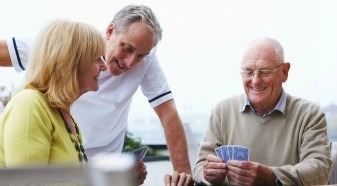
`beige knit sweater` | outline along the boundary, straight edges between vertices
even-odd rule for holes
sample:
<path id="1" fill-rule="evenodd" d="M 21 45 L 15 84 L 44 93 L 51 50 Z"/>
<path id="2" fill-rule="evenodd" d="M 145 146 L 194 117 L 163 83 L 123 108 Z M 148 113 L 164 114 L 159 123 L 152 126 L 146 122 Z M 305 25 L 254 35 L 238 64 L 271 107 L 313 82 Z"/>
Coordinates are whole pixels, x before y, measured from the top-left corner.
<path id="1" fill-rule="evenodd" d="M 327 135 L 327 125 L 324 113 L 319 107 L 308 101 L 288 95 L 286 101 L 286 108 L 284 116 L 281 112 L 276 111 L 264 119 L 259 117 L 249 108 L 242 112 L 239 111 L 244 101 L 244 95 L 238 95 L 219 102 L 212 111 L 210 119 L 203 138 L 201 142 L 197 160 L 193 173 L 194 179 L 198 182 L 204 181 L 203 176 L 203 165 L 208 154 L 215 154 L 216 143 L 220 143 L 226 145 L 243 145 L 250 148 L 250 161 L 258 162 L 271 167 L 273 171 L 280 181 L 285 185 L 303 185 L 326 184 L 328 181 L 332 162 L 330 158 L 329 143 Z"/>

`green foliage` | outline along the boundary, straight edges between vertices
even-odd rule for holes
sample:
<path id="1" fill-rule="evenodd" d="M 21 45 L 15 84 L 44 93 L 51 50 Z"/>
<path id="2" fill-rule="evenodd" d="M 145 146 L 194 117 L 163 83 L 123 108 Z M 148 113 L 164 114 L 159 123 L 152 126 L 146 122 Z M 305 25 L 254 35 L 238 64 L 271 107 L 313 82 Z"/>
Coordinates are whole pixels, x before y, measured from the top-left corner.
<path id="1" fill-rule="evenodd" d="M 141 143 L 141 139 L 139 138 L 134 137 L 132 133 L 128 131 L 127 130 L 125 137 L 124 144 L 122 152 L 133 152 L 133 150 L 137 149 L 143 146 L 145 146 Z M 153 156 L 155 155 L 155 151 L 150 147 L 148 147 L 149 149 L 146 156 Z"/>

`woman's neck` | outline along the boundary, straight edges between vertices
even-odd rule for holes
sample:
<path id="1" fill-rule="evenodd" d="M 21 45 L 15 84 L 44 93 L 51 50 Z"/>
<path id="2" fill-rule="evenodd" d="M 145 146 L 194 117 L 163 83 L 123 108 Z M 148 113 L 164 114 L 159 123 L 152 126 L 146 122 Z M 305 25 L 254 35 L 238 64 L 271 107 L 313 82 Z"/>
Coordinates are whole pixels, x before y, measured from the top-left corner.
<path id="1" fill-rule="evenodd" d="M 66 125 L 68 125 L 70 128 L 72 133 L 76 138 L 78 134 L 77 133 L 75 126 L 75 124 L 72 118 L 70 111 L 68 111 L 60 110 L 61 113 L 65 121 Z"/>

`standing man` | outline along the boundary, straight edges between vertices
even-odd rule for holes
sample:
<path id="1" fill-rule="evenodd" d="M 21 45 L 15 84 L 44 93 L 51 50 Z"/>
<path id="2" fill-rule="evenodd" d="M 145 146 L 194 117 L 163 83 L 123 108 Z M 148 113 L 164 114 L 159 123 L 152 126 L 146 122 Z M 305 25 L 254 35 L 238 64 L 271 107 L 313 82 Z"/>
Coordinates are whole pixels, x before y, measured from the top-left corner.
<path id="1" fill-rule="evenodd" d="M 71 111 L 79 124 L 84 138 L 83 142 L 89 157 L 101 152 L 121 152 L 124 141 L 124 137 L 127 127 L 127 120 L 132 98 L 139 86 L 153 108 L 160 120 L 164 131 L 174 170 L 180 172 L 191 174 L 191 168 L 189 162 L 187 144 L 182 122 L 179 116 L 174 102 L 172 93 L 168 85 L 167 81 L 155 55 L 155 46 L 160 41 L 162 34 L 162 30 L 155 15 L 149 7 L 141 5 L 131 5 L 125 7 L 116 13 L 112 21 L 108 26 L 105 33 L 106 47 L 105 58 L 108 70 L 100 75 L 99 80 L 99 90 L 94 93 L 89 93 L 84 95 L 72 106 Z M 24 41 L 13 37 L 11 40 L 0 42 L 0 66 L 14 66 L 17 71 L 25 70 L 29 53 L 30 44 Z"/>
<path id="2" fill-rule="evenodd" d="M 193 173 L 194 179 L 198 182 L 210 183 L 214 185 L 236 184 L 241 185 L 326 185 L 329 179 L 331 165 L 329 145 L 327 134 L 327 125 L 325 116 L 320 107 L 306 100 L 289 95 L 282 89 L 282 84 L 287 81 L 290 64 L 284 61 L 283 48 L 279 42 L 271 38 L 259 38 L 250 43 L 242 59 L 241 74 L 245 94 L 234 96 L 219 102 L 212 111 L 208 126 L 202 139 L 196 165 Z M 250 151 L 248 161 L 230 160 L 226 162 L 214 154 L 217 144 L 243 146 L 248 147 Z M 230 157 L 229 149 L 224 156 Z"/>

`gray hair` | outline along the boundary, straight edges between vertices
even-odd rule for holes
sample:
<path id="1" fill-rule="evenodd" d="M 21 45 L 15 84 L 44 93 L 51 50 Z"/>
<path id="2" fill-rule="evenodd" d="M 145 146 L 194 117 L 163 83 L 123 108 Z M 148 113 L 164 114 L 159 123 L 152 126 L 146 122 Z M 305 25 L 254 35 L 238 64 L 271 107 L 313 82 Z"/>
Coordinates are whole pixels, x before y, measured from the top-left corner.
<path id="1" fill-rule="evenodd" d="M 162 29 L 154 13 L 149 7 L 142 5 L 130 5 L 126 6 L 116 13 L 112 21 L 111 20 L 111 24 L 114 24 L 116 28 L 116 32 L 120 33 L 124 31 L 129 28 L 129 27 L 132 23 L 140 21 L 144 23 L 155 35 L 156 36 L 156 40 L 155 45 L 161 40 L 162 34 Z"/>

